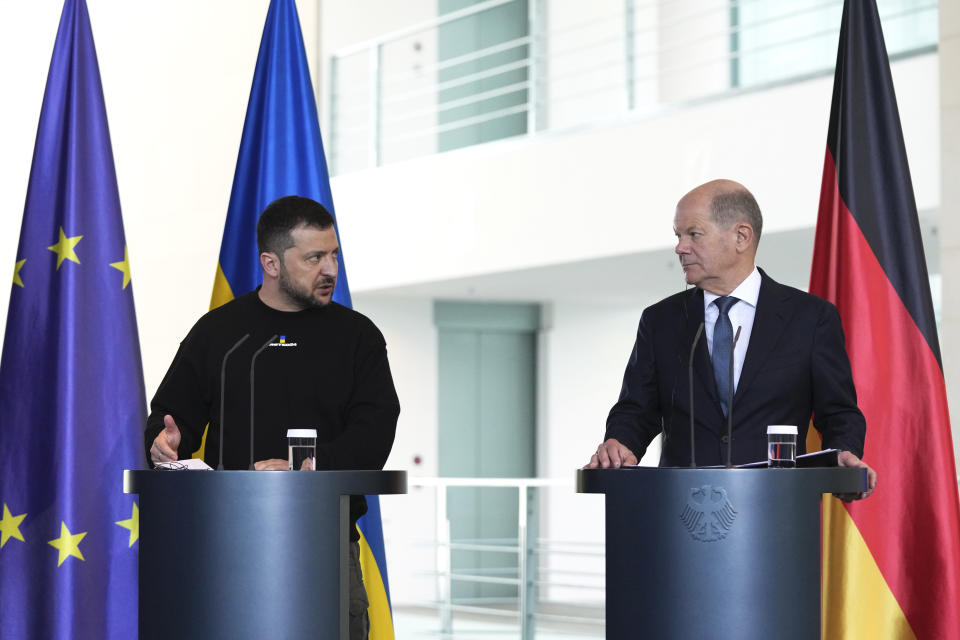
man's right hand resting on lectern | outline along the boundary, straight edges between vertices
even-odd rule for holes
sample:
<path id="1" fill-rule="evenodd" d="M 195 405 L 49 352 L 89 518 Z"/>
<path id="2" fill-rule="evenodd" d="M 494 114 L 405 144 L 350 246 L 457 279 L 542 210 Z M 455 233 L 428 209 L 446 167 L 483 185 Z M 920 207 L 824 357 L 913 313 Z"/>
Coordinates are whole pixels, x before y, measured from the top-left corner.
<path id="1" fill-rule="evenodd" d="M 624 465 L 638 465 L 638 459 L 630 449 L 615 439 L 611 438 L 601 444 L 591 458 L 589 462 L 584 468 L 590 469 L 595 468 L 618 468 Z"/>

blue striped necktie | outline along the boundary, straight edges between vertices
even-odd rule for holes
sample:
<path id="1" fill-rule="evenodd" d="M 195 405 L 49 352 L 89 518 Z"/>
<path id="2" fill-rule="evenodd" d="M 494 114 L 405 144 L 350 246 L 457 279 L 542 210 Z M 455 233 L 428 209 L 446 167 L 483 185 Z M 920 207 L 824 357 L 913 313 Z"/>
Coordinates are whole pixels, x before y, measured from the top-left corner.
<path id="1" fill-rule="evenodd" d="M 730 393 L 732 382 L 730 375 L 730 364 L 733 346 L 733 335 L 732 324 L 728 315 L 729 309 L 740 300 L 731 296 L 721 296 L 714 301 L 719 311 L 719 315 L 713 329 L 712 346 L 712 362 L 717 390 L 724 416 L 728 415 L 727 399 Z"/>

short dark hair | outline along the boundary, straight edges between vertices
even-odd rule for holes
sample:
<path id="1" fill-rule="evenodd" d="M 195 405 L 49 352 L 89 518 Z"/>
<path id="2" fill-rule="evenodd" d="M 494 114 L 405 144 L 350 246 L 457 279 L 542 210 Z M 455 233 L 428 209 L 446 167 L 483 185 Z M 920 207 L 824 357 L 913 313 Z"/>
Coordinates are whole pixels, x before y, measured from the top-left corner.
<path id="1" fill-rule="evenodd" d="M 761 237 L 763 223 L 761 211 L 753 195 L 747 189 L 737 189 L 716 194 L 711 201 L 711 213 L 714 223 L 725 229 L 737 222 L 747 222 L 753 229 L 757 243 Z"/>
<path id="2" fill-rule="evenodd" d="M 321 204 L 309 198 L 292 195 L 279 198 L 270 203 L 260 215 L 257 225 L 257 243 L 259 253 L 270 252 L 282 257 L 284 252 L 295 244 L 290 233 L 300 225 L 322 229 L 327 229 L 333 226 L 335 222 L 331 213 Z"/>

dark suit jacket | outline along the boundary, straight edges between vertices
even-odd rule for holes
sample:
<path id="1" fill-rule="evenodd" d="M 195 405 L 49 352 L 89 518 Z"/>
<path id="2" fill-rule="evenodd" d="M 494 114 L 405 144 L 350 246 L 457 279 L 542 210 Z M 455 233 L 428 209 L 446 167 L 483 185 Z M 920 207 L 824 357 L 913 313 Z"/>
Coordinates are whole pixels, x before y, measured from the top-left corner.
<path id="1" fill-rule="evenodd" d="M 862 456 L 865 428 L 864 418 L 858 407 L 839 314 L 831 302 L 774 281 L 761 270 L 762 279 L 753 328 L 733 403 L 733 464 L 752 462 L 766 459 L 766 427 L 773 424 L 798 426 L 798 454 L 804 452 L 807 429 L 812 414 L 825 448 L 832 447 Z M 695 288 L 667 298 L 645 309 L 641 317 L 636 342 L 625 372 L 620 398 L 611 410 L 607 422 L 606 438 L 616 438 L 640 458 L 649 444 L 661 431 L 665 434 L 660 466 L 688 466 L 690 462 L 690 394 L 688 380 L 688 362 L 696 331 L 704 320 L 703 291 Z M 727 456 L 726 420 L 720 405 L 706 339 L 702 335 L 694 356 L 695 452 L 698 466 L 724 464 Z"/>

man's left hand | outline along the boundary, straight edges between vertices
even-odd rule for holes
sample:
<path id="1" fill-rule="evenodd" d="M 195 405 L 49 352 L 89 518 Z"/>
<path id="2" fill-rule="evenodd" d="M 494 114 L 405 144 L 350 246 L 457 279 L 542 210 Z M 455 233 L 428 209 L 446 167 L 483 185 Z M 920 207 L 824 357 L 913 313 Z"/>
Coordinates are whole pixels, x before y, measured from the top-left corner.
<path id="1" fill-rule="evenodd" d="M 266 460 L 254 462 L 254 470 L 270 470 L 274 471 L 281 470 L 289 470 L 289 464 L 288 460 L 276 459 L 268 459 Z M 306 458 L 301 465 L 300 470 L 314 470 L 314 458 Z"/>
<path id="2" fill-rule="evenodd" d="M 862 499 L 871 495 L 877 484 L 878 476 L 876 472 L 856 456 L 848 451 L 840 451 L 838 454 L 838 466 L 843 467 L 855 467 L 867 469 L 868 483 L 867 491 L 858 493 L 844 494 L 834 494 L 839 498 L 847 502 Z"/>
<path id="3" fill-rule="evenodd" d="M 266 460 L 254 462 L 254 469 L 259 470 L 278 471 L 282 470 L 284 471 L 289 470 L 289 464 L 288 460 L 280 459 L 268 459 Z"/>

